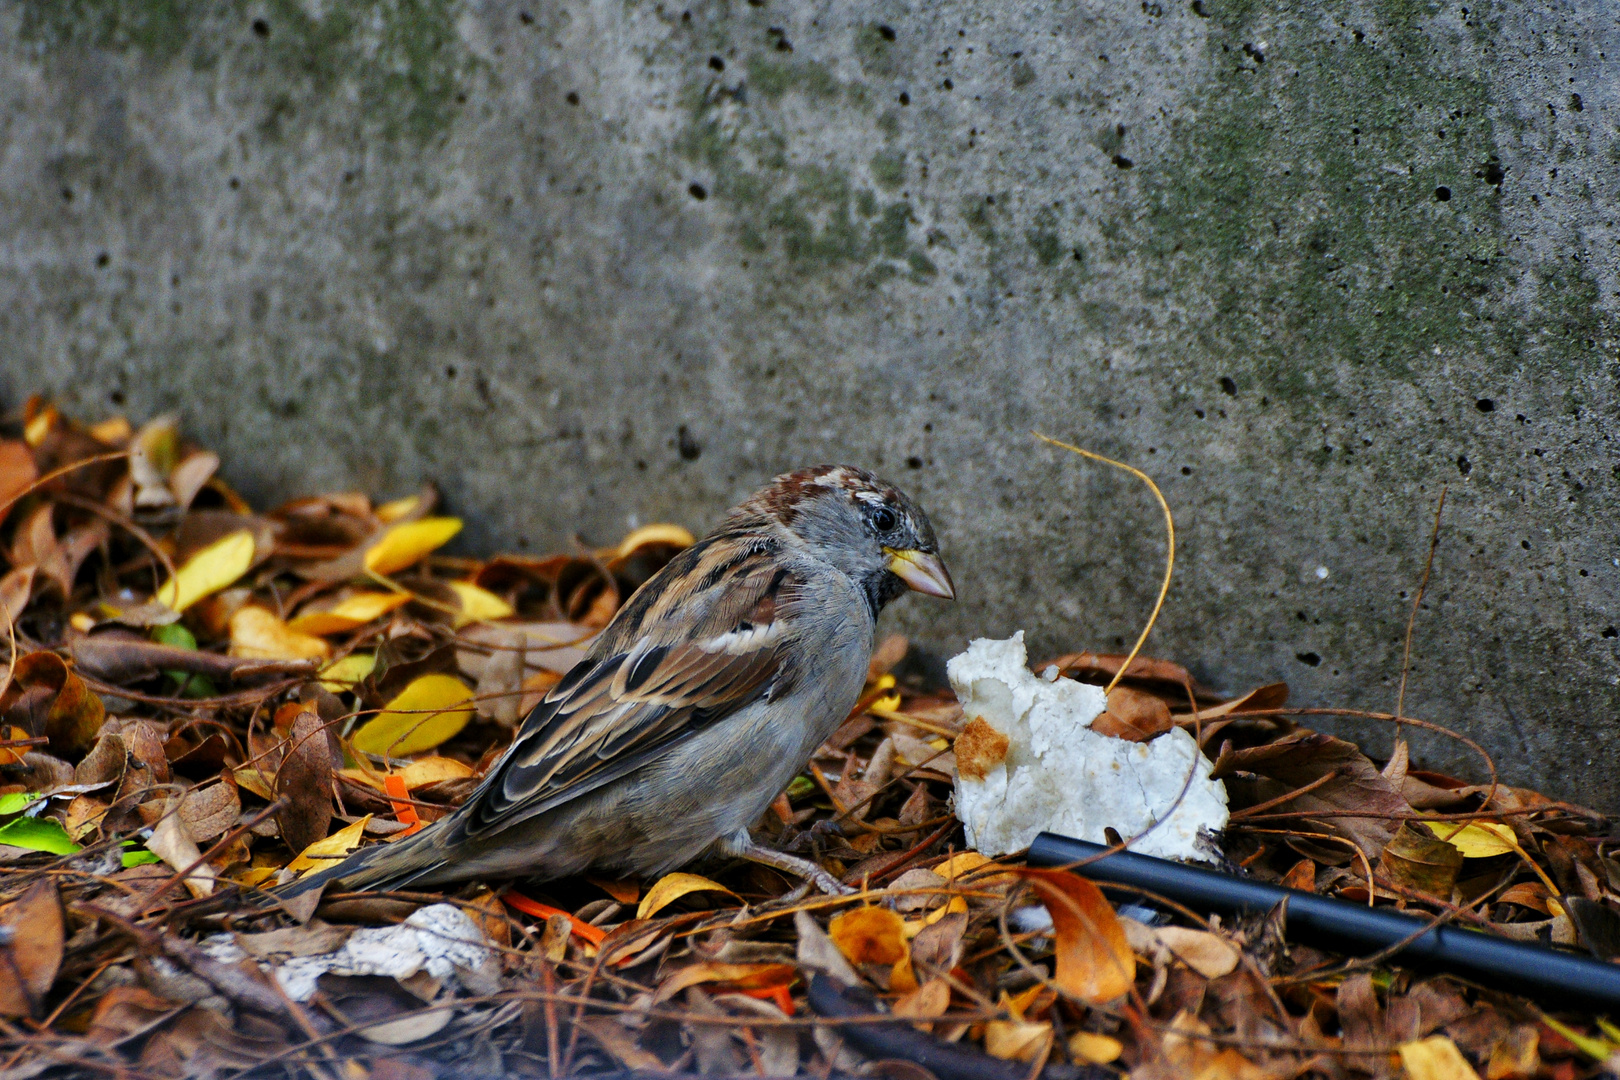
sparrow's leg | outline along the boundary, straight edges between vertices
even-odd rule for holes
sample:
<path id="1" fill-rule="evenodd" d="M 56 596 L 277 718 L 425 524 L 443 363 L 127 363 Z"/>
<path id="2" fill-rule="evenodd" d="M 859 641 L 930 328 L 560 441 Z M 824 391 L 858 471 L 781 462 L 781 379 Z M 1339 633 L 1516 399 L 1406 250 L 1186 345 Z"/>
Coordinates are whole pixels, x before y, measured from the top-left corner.
<path id="1" fill-rule="evenodd" d="M 826 894 L 836 896 L 848 895 L 856 891 L 813 862 L 764 847 L 755 843 L 745 828 L 730 836 L 722 838 L 714 844 L 716 852 L 724 856 L 744 859 L 765 865 L 804 879 Z"/>

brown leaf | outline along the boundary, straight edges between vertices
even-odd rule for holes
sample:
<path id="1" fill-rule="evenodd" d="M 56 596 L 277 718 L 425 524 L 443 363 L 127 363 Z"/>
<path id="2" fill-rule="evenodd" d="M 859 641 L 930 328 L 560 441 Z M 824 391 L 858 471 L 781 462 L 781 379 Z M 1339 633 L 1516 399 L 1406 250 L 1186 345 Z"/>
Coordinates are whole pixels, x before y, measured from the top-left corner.
<path id="1" fill-rule="evenodd" d="M 0 908 L 0 923 L 9 937 L 0 947 L 0 1014 L 9 1018 L 41 1015 L 43 1001 L 55 979 L 63 958 L 64 938 L 64 918 L 54 879 L 45 878 L 32 885 L 17 899 Z"/>
<path id="2" fill-rule="evenodd" d="M 0 580 L 0 618 L 4 618 L 13 628 L 27 606 L 32 594 L 32 588 L 37 568 L 31 565 L 16 568 L 6 573 Z"/>
<path id="3" fill-rule="evenodd" d="M 1378 862 L 1378 873 L 1400 886 L 1412 889 L 1449 901 L 1463 862 L 1463 854 L 1454 846 L 1438 839 L 1427 826 L 1416 822 L 1405 822 L 1385 847 Z"/>
<path id="4" fill-rule="evenodd" d="M 1346 1048 L 1371 1049 L 1389 1045 L 1383 1012 L 1378 1002 L 1371 975 L 1364 972 L 1354 974 L 1339 985 L 1336 1002 L 1340 1026 Z"/>
<path id="5" fill-rule="evenodd" d="M 3 506 L 29 486 L 39 476 L 32 450 L 21 440 L 0 440 L 0 506 Z"/>
<path id="6" fill-rule="evenodd" d="M 1212 770 L 1212 777 L 1225 780 L 1235 808 L 1286 795 L 1336 772 L 1336 776 L 1312 790 L 1296 796 L 1276 808 L 1276 812 L 1323 812 L 1321 821 L 1327 829 L 1356 843 L 1370 859 L 1378 857 L 1397 829 L 1400 819 L 1411 814 L 1411 808 L 1356 745 L 1332 736 L 1301 730 L 1272 743 L 1235 751 L 1224 747 Z M 1333 817 L 1331 811 L 1384 814 L 1389 817 Z M 1246 782 L 1238 773 L 1251 773 L 1263 779 L 1258 782 Z"/>
<path id="7" fill-rule="evenodd" d="M 333 813 L 332 802 L 331 756 L 323 726 L 315 707 L 313 703 L 297 714 L 291 726 L 284 759 L 276 776 L 276 793 L 289 798 L 289 804 L 277 815 L 282 834 L 292 851 L 302 851 L 310 844 L 326 837 Z"/>
<path id="8" fill-rule="evenodd" d="M 75 767 L 73 782 L 77 785 L 91 785 L 117 782 L 124 776 L 128 752 L 120 735 L 109 732 L 101 735 L 91 750 Z"/>
<path id="9" fill-rule="evenodd" d="M 1135 979 L 1135 958 L 1114 910 L 1094 883 L 1071 872 L 1023 868 L 1012 871 L 1031 885 L 1052 916 L 1056 965 L 1054 980 L 1057 986 L 1089 1003 L 1103 1003 L 1115 999 L 1129 990 Z"/>
<path id="10" fill-rule="evenodd" d="M 1100 734 L 1135 742 L 1145 742 L 1170 729 L 1172 722 L 1169 708 L 1161 698 L 1126 686 L 1118 686 L 1107 694 L 1107 708 L 1089 726 Z"/>
<path id="11" fill-rule="evenodd" d="M 144 721 L 135 721 L 123 724 L 119 733 L 130 756 L 147 769 L 156 783 L 167 783 L 170 779 L 170 771 L 163 738 L 151 723 Z"/>
<path id="12" fill-rule="evenodd" d="M 178 813 L 165 813 L 156 823 L 146 845 L 148 850 L 155 854 L 175 872 L 190 871 L 182 882 L 194 898 L 211 896 L 217 875 L 212 867 L 201 861 L 201 852 Z"/>
<path id="13" fill-rule="evenodd" d="M 76 759 L 92 747 L 106 713 L 100 698 L 88 689 L 60 656 L 48 650 L 39 650 L 20 657 L 17 661 L 11 682 L 0 695 L 0 714 L 18 712 L 25 715 L 9 720 L 50 739 L 50 749 L 59 756 Z"/>
<path id="14" fill-rule="evenodd" d="M 194 788 L 186 792 L 179 802 L 179 815 L 193 839 L 200 844 L 213 840 L 235 825 L 242 809 L 235 785 L 222 781 L 205 787 Z"/>
<path id="15" fill-rule="evenodd" d="M 911 941 L 911 952 L 914 965 L 925 975 L 935 972 L 946 972 L 957 966 L 961 959 L 962 943 L 969 919 L 966 912 L 952 912 L 923 927 Z"/>
<path id="16" fill-rule="evenodd" d="M 141 988 L 132 986 L 115 986 L 98 1000 L 85 1036 L 87 1041 L 98 1045 L 111 1046 L 149 1030 L 183 1007 Z"/>

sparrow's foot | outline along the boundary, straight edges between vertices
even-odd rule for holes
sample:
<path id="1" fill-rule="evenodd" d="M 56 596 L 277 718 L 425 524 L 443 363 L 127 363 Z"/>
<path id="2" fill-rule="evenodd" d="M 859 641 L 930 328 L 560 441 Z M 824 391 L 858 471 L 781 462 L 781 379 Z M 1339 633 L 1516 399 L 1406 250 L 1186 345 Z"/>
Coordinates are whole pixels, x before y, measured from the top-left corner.
<path id="1" fill-rule="evenodd" d="M 755 843 L 746 831 L 717 841 L 715 850 L 725 856 L 744 859 L 774 868 L 805 880 L 827 895 L 837 896 L 850 895 L 857 890 L 845 885 L 827 871 L 812 861 L 769 849 Z"/>

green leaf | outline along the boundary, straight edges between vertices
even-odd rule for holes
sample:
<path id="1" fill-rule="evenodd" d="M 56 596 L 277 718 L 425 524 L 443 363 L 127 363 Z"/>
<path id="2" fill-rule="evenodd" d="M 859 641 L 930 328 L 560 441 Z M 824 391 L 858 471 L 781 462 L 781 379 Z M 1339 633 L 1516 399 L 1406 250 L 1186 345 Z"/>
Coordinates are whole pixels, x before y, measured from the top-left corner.
<path id="1" fill-rule="evenodd" d="M 786 793 L 790 800 L 797 800 L 812 794 L 817 788 L 815 783 L 808 775 L 801 775 L 795 777 L 787 787 Z"/>
<path id="2" fill-rule="evenodd" d="M 61 855 L 71 854 L 81 850 L 81 846 L 72 841 L 59 823 L 53 820 L 33 818 L 20 818 L 0 828 L 0 844 Z"/>
<path id="3" fill-rule="evenodd" d="M 155 854 L 146 850 L 137 850 L 122 852 L 122 867 L 127 868 L 147 864 L 160 863 L 161 859 Z"/>
<path id="4" fill-rule="evenodd" d="M 157 643 L 169 646 L 195 651 L 198 647 L 195 637 L 183 624 L 177 622 L 152 628 L 150 637 Z"/>
<path id="5" fill-rule="evenodd" d="M 0 796 L 0 816 L 6 816 L 18 813 L 42 797 L 36 793 L 22 792 L 13 792 Z"/>

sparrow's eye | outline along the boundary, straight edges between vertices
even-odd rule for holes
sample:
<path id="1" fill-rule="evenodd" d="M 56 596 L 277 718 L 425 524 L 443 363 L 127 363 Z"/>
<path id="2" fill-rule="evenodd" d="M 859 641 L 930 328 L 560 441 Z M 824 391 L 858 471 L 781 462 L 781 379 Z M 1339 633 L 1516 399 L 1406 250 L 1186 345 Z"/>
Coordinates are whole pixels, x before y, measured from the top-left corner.
<path id="1" fill-rule="evenodd" d="M 891 508 L 880 506 L 873 511 L 870 519 L 873 527 L 880 533 L 887 533 L 893 531 L 899 524 L 898 516 Z"/>

